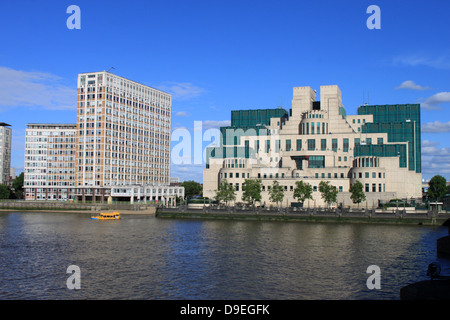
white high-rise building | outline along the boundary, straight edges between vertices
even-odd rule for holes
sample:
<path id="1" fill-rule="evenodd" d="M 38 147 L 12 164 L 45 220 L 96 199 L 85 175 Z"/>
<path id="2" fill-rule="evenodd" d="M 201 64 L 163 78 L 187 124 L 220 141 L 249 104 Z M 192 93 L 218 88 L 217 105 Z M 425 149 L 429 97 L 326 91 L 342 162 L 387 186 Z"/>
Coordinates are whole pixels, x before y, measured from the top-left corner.
<path id="1" fill-rule="evenodd" d="M 28 124 L 26 131 L 25 158 L 24 169 L 24 178 L 25 200 L 64 200 L 73 199 L 75 192 L 75 164 L 76 142 L 76 124 Z"/>
<path id="2" fill-rule="evenodd" d="M 110 73 L 106 71 L 78 74 L 77 123 L 68 125 L 64 128 L 60 125 L 30 124 L 27 133 L 25 176 L 26 199 L 63 199 L 61 196 L 80 201 L 104 201 L 112 199 L 135 201 L 156 201 L 174 205 L 176 197 L 184 197 L 184 188 L 180 187 L 170 186 L 171 95 L 161 91 Z M 44 166 L 50 162 L 50 127 L 58 131 L 61 136 L 63 131 L 70 136 L 70 141 L 65 141 L 61 150 L 71 156 L 67 163 L 68 167 L 58 164 L 57 168 L 62 168 L 62 172 L 55 169 L 50 173 L 51 168 Z M 59 186 L 67 188 L 64 193 Z"/>

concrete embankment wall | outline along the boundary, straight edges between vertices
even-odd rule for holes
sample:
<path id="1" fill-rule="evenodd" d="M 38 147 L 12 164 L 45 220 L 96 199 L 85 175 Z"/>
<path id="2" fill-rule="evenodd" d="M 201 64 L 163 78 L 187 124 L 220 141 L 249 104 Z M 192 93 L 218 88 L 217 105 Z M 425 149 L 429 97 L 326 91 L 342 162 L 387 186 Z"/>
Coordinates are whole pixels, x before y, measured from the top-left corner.
<path id="1" fill-rule="evenodd" d="M 235 210 L 198 210 L 186 209 L 188 210 L 164 209 L 162 208 L 157 210 L 156 217 L 160 218 L 179 219 L 196 219 L 249 220 L 267 221 L 316 222 L 353 223 L 370 223 L 393 224 L 427 225 L 432 226 L 439 226 L 449 219 L 450 215 L 432 216 L 425 214 L 398 214 L 388 213 L 382 214 L 374 212 L 369 212 L 351 213 L 335 211 L 334 212 L 313 210 L 302 212 L 255 211 L 247 210 L 243 211 Z"/>
<path id="2" fill-rule="evenodd" d="M 0 211 L 50 211 L 73 212 L 89 212 L 112 211 L 118 211 L 123 214 L 156 214 L 156 205 L 117 203 L 110 204 L 80 203 L 62 202 L 56 201 L 52 202 L 48 201 L 2 201 L 0 204 Z"/>

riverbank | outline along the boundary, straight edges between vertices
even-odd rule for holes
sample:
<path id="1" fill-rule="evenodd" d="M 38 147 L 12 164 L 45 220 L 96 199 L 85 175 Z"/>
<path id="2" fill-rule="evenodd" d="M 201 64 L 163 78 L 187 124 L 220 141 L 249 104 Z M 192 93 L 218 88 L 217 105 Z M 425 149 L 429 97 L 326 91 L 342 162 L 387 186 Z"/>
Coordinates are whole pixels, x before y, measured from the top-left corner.
<path id="1" fill-rule="evenodd" d="M 325 211 L 321 211 L 293 213 L 272 212 L 236 211 L 191 210 L 187 211 L 172 209 L 163 209 L 157 209 L 156 218 L 175 219 L 196 219 L 233 220 L 256 221 L 274 221 L 297 222 L 319 222 L 342 223 L 365 223 L 388 224 L 416 225 L 433 226 L 441 226 L 450 218 L 449 214 L 439 215 L 436 217 L 425 214 L 407 214 L 377 213 L 373 214 L 361 213 L 344 213 Z"/>
<path id="2" fill-rule="evenodd" d="M 76 213 L 87 213 L 94 214 L 92 213 L 119 211 L 122 214 L 131 214 L 156 215 L 156 206 L 151 204 L 140 204 L 118 203 L 109 204 L 103 203 L 83 203 L 61 202 L 51 202 L 17 201 L 9 201 L 7 202 L 0 202 L 0 212 L 9 212 L 13 211 L 28 212 L 53 212 Z"/>

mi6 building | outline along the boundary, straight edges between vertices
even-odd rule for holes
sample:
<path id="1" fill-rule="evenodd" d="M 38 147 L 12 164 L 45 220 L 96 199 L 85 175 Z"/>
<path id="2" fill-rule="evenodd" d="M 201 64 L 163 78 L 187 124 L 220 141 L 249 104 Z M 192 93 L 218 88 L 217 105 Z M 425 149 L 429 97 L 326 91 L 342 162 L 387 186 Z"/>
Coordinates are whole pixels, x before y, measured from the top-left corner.
<path id="1" fill-rule="evenodd" d="M 351 185 L 357 181 L 361 182 L 367 199 L 365 205 L 375 206 L 381 201 L 388 201 L 395 198 L 421 198 L 421 167 L 420 104 L 379 105 L 364 105 L 359 107 L 356 115 L 347 115 L 342 102 L 341 92 L 337 85 L 320 86 L 320 98 L 316 97 L 316 91 L 309 87 L 294 87 L 291 109 L 238 110 L 231 113 L 231 126 L 221 128 L 221 146 L 209 148 L 203 176 L 204 196 L 213 198 L 219 185 L 223 181 L 233 185 L 236 191 L 236 201 L 241 201 L 243 184 L 246 179 L 260 179 L 262 183 L 261 204 L 272 204 L 269 198 L 269 190 L 275 180 L 285 188 L 283 205 L 290 205 L 295 201 L 293 193 L 297 181 L 303 180 L 313 186 L 313 200 L 309 200 L 305 205 L 324 206 L 319 189 L 320 181 L 327 181 L 339 191 L 337 202 L 344 206 L 353 206 L 349 192 Z"/>

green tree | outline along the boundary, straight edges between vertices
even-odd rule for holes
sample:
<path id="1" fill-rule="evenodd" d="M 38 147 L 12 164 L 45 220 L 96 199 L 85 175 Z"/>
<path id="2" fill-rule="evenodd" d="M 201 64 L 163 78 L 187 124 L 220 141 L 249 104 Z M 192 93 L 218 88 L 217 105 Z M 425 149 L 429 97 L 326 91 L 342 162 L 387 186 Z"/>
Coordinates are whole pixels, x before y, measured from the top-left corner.
<path id="1" fill-rule="evenodd" d="M 351 195 L 350 197 L 353 203 L 357 203 L 359 209 L 359 205 L 362 201 L 366 200 L 366 197 L 364 192 L 362 183 L 360 181 L 356 181 L 350 188 Z"/>
<path id="2" fill-rule="evenodd" d="M 243 192 L 242 196 L 242 200 L 254 205 L 255 201 L 261 201 L 261 193 L 262 187 L 261 180 L 259 179 L 246 179 L 242 187 Z"/>
<path id="3" fill-rule="evenodd" d="M 23 189 L 24 178 L 24 174 L 23 171 L 20 175 L 15 178 L 12 184 L 12 189 L 13 187 L 15 191 L 22 191 Z"/>
<path id="4" fill-rule="evenodd" d="M 9 199 L 10 195 L 10 191 L 6 185 L 0 185 L 0 199 Z"/>
<path id="5" fill-rule="evenodd" d="M 303 181 L 297 181 L 293 196 L 295 198 L 303 203 L 308 199 L 313 199 L 312 195 L 312 191 L 313 191 L 312 187 L 310 184 Z"/>
<path id="6" fill-rule="evenodd" d="M 197 182 L 191 180 L 189 181 L 184 181 L 184 182 L 180 184 L 185 190 L 185 196 L 186 198 L 190 198 L 197 195 L 201 195 L 203 190 L 202 185 Z"/>
<path id="7" fill-rule="evenodd" d="M 272 202 L 276 202 L 278 206 L 283 200 L 284 196 L 284 187 L 279 184 L 278 181 L 275 180 L 269 192 L 269 200 Z"/>
<path id="8" fill-rule="evenodd" d="M 427 196 L 436 201 L 438 201 L 445 195 L 447 191 L 446 180 L 445 178 L 439 175 L 435 175 L 429 182 L 429 187 L 427 191 Z"/>
<path id="9" fill-rule="evenodd" d="M 225 201 L 226 205 L 228 206 L 228 202 L 230 201 L 234 201 L 236 198 L 235 192 L 235 188 L 230 184 L 228 183 L 226 179 L 220 183 L 218 190 L 216 190 L 216 195 L 215 197 L 217 201 Z"/>
<path id="10" fill-rule="evenodd" d="M 331 185 L 330 185 L 329 181 L 321 181 L 319 185 L 319 190 L 321 194 L 322 199 L 326 202 L 328 206 L 332 203 L 334 203 L 337 201 L 337 197 L 338 191 L 336 187 Z"/>

